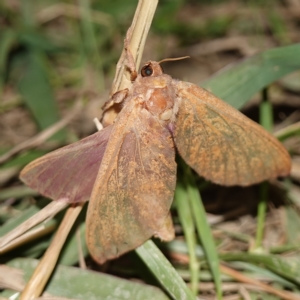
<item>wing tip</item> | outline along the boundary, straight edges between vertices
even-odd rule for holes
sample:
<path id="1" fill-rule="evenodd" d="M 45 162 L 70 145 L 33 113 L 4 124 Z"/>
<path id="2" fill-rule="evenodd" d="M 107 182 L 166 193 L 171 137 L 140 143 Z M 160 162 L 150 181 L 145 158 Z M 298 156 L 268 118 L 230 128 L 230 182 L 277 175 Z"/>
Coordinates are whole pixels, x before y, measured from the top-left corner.
<path id="1" fill-rule="evenodd" d="M 19 179 L 24 183 L 30 187 L 31 187 L 30 184 L 31 180 L 30 182 L 31 175 L 30 177 L 29 174 L 31 167 L 32 163 L 27 164 L 20 172 L 19 175 Z"/>

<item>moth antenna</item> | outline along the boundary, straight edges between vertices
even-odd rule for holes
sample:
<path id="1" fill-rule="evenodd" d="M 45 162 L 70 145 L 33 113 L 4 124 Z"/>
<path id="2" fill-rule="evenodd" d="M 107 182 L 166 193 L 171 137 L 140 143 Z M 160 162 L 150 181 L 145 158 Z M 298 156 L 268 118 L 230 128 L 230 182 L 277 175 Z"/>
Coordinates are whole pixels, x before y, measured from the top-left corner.
<path id="1" fill-rule="evenodd" d="M 186 59 L 191 57 L 189 56 L 182 56 L 184 57 L 172 58 L 166 58 L 158 62 L 158 64 L 161 64 L 163 62 L 172 61 L 176 61 Z"/>

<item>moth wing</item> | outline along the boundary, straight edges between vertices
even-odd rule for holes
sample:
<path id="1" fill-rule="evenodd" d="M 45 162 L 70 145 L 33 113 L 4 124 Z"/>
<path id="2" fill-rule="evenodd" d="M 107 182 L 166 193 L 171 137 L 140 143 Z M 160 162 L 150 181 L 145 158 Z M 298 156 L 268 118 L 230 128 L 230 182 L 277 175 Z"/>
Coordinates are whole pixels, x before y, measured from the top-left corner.
<path id="1" fill-rule="evenodd" d="M 288 175 L 291 167 L 291 162 L 289 154 L 279 141 L 260 126 L 226 103 L 204 89 L 190 83 L 179 81 L 172 81 L 177 90 L 179 106 L 173 134 L 175 143 L 179 153 L 183 158 L 198 174 L 215 183 L 225 185 L 238 185 L 245 186 L 257 183 L 264 180 Z"/>
<path id="2" fill-rule="evenodd" d="M 174 144 L 169 130 L 161 125 L 157 119 L 146 110 L 134 105 L 132 100 L 120 113 L 115 123 L 93 190 L 87 213 L 87 224 L 86 237 L 90 252 L 94 259 L 101 263 L 108 259 L 112 259 L 139 246 L 154 235 L 169 240 L 173 239 L 174 231 L 169 213 L 174 194 L 176 179 L 176 168 Z"/>
<path id="3" fill-rule="evenodd" d="M 55 200 L 62 199 L 68 202 L 80 202 L 87 201 L 91 194 L 92 190 L 110 134 L 112 126 L 108 126 L 102 130 L 75 143 L 56 150 L 37 159 L 30 163 L 21 171 L 20 178 L 25 184 L 45 196 Z"/>

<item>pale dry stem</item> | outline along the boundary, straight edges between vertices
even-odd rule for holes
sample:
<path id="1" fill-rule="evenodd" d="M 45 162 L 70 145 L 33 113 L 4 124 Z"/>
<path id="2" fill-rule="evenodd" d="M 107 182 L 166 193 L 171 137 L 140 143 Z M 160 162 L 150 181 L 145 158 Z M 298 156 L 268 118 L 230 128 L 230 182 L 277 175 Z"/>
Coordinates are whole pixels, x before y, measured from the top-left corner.
<path id="1" fill-rule="evenodd" d="M 52 217 L 67 206 L 69 204 L 68 203 L 61 201 L 53 201 L 33 216 L 8 233 L 2 237 L 0 239 L 0 254 L 4 249 L 4 247 L 10 247 L 10 243 L 16 239 L 35 226 L 47 219 Z"/>
<path id="2" fill-rule="evenodd" d="M 24 287 L 25 283 L 23 279 L 23 273 L 21 270 L 5 265 L 0 265 L 0 288 L 3 289 L 10 289 L 16 291 L 21 291 Z"/>
<path id="3" fill-rule="evenodd" d="M 131 27 L 128 29 L 126 37 L 126 42 L 128 49 L 132 55 L 135 65 L 135 71 L 139 68 L 145 43 L 152 21 L 158 2 L 158 0 L 140 0 L 133 19 Z M 113 83 L 111 91 L 111 95 L 112 95 L 119 91 L 130 87 L 132 83 L 131 82 L 131 75 L 130 70 L 127 69 L 126 66 L 132 67 L 128 61 L 126 53 L 125 44 L 120 58 L 117 64 L 116 73 Z"/>
<path id="4" fill-rule="evenodd" d="M 87 268 L 83 251 L 83 244 L 80 233 L 80 229 L 78 228 L 77 227 L 76 233 L 76 237 L 78 250 L 79 260 L 79 267 L 82 269 L 87 269 Z"/>
<path id="5" fill-rule="evenodd" d="M 258 280 L 248 277 L 241 273 L 235 270 L 223 265 L 220 265 L 221 272 L 232 277 L 240 282 L 242 282 L 250 285 L 248 288 L 251 288 L 251 285 L 260 289 L 264 291 L 277 296 L 281 298 L 281 299 L 292 300 L 300 300 L 300 296 L 297 295 L 290 292 L 277 289 L 267 284 L 263 283 Z"/>
<path id="6" fill-rule="evenodd" d="M 285 128 L 279 130 L 274 133 L 274 136 L 278 138 L 279 139 L 283 137 L 292 135 L 299 134 L 300 132 L 300 122 L 296 122 L 296 123 L 290 125 L 285 127 Z"/>
<path id="7" fill-rule="evenodd" d="M 29 242 L 33 241 L 50 233 L 54 231 L 55 227 L 55 222 L 51 222 L 50 224 L 43 224 L 23 234 L 17 238 L 10 242 L 0 249 L 0 253 L 1 255 L 5 253 L 13 250 Z"/>
<path id="8" fill-rule="evenodd" d="M 62 248 L 72 227 L 83 207 L 84 203 L 79 203 L 75 206 L 69 207 L 54 237 L 49 247 L 40 261 L 38 265 L 21 295 L 20 300 L 27 300 L 36 298 L 40 296 L 53 271 Z"/>

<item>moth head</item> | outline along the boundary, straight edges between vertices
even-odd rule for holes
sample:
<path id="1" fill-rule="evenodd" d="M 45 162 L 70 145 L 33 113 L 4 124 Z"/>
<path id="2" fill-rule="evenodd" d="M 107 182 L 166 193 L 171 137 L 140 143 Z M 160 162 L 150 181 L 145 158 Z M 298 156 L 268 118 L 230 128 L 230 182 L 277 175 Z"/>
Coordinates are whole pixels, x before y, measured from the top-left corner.
<path id="1" fill-rule="evenodd" d="M 162 60 L 158 62 L 154 61 L 150 61 L 148 62 L 142 67 L 141 72 L 141 76 L 144 77 L 155 77 L 159 76 L 163 74 L 163 69 L 160 64 L 163 62 L 170 61 L 182 60 L 183 59 L 189 58 L 189 56 L 184 56 L 186 57 L 172 58 L 167 58 Z"/>
<path id="2" fill-rule="evenodd" d="M 154 61 L 149 61 L 142 67 L 141 72 L 141 76 L 144 77 L 154 77 L 159 76 L 163 74 L 163 70 L 159 63 Z"/>

